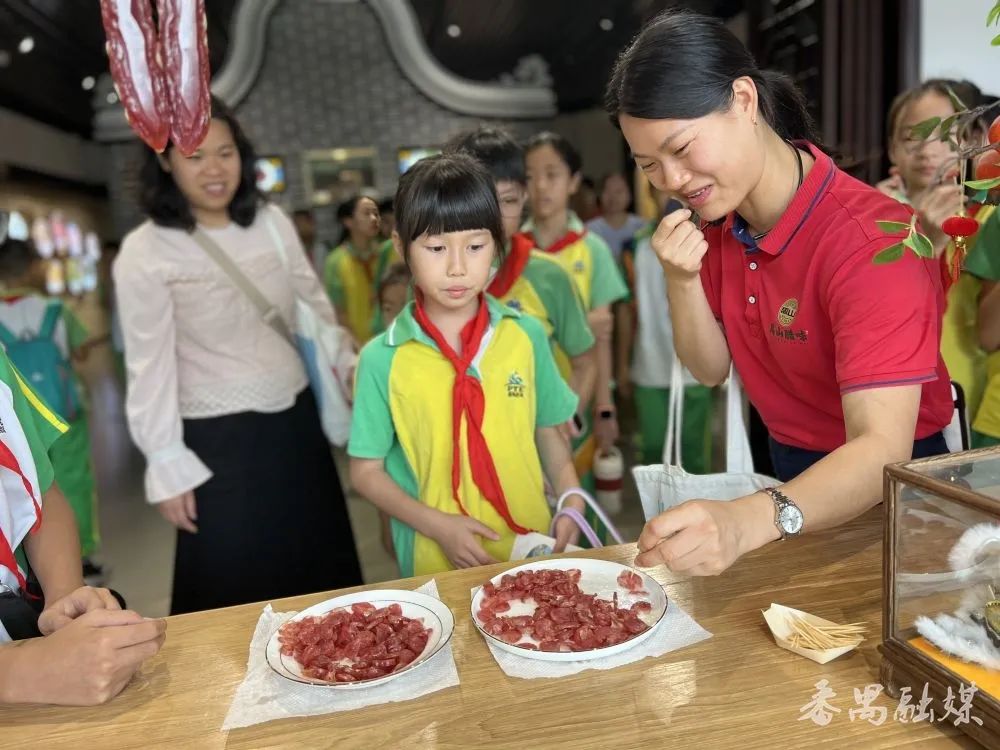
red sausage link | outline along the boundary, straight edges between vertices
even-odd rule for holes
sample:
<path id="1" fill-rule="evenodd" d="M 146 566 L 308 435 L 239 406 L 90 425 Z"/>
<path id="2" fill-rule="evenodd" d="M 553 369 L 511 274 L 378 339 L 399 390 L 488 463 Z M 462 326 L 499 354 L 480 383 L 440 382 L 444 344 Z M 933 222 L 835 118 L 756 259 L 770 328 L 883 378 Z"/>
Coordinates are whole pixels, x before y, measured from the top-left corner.
<path id="1" fill-rule="evenodd" d="M 157 0 L 160 44 L 162 49 L 166 82 L 171 104 L 170 137 L 175 146 L 185 155 L 189 155 L 198 149 L 207 134 L 211 114 L 210 69 L 204 0 Z"/>
<path id="2" fill-rule="evenodd" d="M 150 0 L 100 0 L 101 12 L 107 40 L 106 47 L 111 75 L 131 127 L 150 147 L 160 153 L 166 148 L 170 132 L 170 108 L 159 52 L 159 46 Z"/>

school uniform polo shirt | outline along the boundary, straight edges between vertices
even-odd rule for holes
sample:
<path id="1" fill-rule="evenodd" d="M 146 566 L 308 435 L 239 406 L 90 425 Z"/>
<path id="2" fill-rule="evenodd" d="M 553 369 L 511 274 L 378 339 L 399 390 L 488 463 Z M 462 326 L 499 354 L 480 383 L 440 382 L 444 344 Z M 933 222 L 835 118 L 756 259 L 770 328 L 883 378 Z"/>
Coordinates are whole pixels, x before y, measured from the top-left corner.
<path id="1" fill-rule="evenodd" d="M 42 400 L 26 382 L 4 353 L 0 350 L 0 441 L 5 449 L 0 452 L 0 532 L 7 544 L 0 543 L 5 551 L 0 557 L 0 583 L 14 590 L 19 588 L 16 568 L 20 565 L 22 576 L 25 564 L 21 543 L 38 521 L 36 503 L 40 505 L 42 496 L 53 484 L 54 472 L 48 453 L 54 442 L 66 432 L 68 427 Z M 0 643 L 11 639 L 0 623 Z M 7 548 L 17 556 L 13 562 L 6 558 Z M 25 483 L 31 488 L 30 495 Z"/>
<path id="2" fill-rule="evenodd" d="M 582 355 L 594 346 L 595 340 L 586 318 L 586 313 L 574 283 L 558 262 L 534 250 L 523 271 L 507 292 L 497 299 L 512 309 L 535 318 L 541 323 L 546 334 L 551 339 L 558 367 L 564 378 L 568 378 L 571 372 L 570 359 Z"/>
<path id="3" fill-rule="evenodd" d="M 766 236 L 755 243 L 745 223 L 736 213 L 703 229 L 709 245 L 700 273 L 709 305 L 723 327 L 735 368 L 774 439 L 784 444 L 828 453 L 847 442 L 841 396 L 858 390 L 922 383 L 922 393 L 915 439 L 937 433 L 949 423 L 953 410 L 948 372 L 939 353 L 944 297 L 938 264 L 907 253 L 897 263 L 874 265 L 871 258 L 880 250 L 900 241 L 902 235 L 887 236 L 877 227 L 876 220 L 909 222 L 910 210 L 836 168 L 831 159 L 809 143 L 798 144 L 814 155 L 816 162 L 780 220 Z"/>
<path id="4" fill-rule="evenodd" d="M 348 241 L 333 250 L 327 258 L 324 271 L 324 280 L 328 295 L 335 306 L 345 311 L 348 320 L 340 322 L 348 327 L 360 345 L 371 338 L 376 321 L 375 311 L 378 306 L 375 299 L 378 282 L 385 271 L 392 254 L 391 243 L 384 243 L 367 256 L 361 255 Z"/>
<path id="5" fill-rule="evenodd" d="M 544 248 L 540 249 L 546 256 L 558 262 L 574 281 L 587 311 L 613 303 L 627 297 L 628 291 L 607 243 L 596 233 L 589 232 L 576 214 L 569 211 L 568 231 L 582 235 L 576 240 L 554 252 Z M 521 230 L 527 233 L 533 233 L 533 223 L 529 220 Z"/>
<path id="6" fill-rule="evenodd" d="M 362 349 L 358 364 L 349 456 L 364 459 L 383 459 L 386 472 L 410 496 L 445 513 L 461 513 L 452 495 L 452 396 L 455 376 L 453 367 L 415 320 L 411 301 L 386 330 Z M 494 461 L 513 519 L 523 527 L 547 532 L 551 517 L 544 491 L 542 470 L 535 441 L 535 429 L 565 423 L 576 411 L 577 398 L 558 373 L 547 338 L 539 322 L 486 296 L 491 322 L 470 369 L 483 386 L 485 404 L 482 431 Z M 463 418 L 461 430 L 459 492 L 468 514 L 500 534 L 500 541 L 481 540 L 485 550 L 500 561 L 508 559 L 515 535 L 474 483 L 468 455 L 467 426 Z M 393 538 L 402 575 L 407 577 L 452 569 L 439 544 L 394 519 L 392 525 Z"/>

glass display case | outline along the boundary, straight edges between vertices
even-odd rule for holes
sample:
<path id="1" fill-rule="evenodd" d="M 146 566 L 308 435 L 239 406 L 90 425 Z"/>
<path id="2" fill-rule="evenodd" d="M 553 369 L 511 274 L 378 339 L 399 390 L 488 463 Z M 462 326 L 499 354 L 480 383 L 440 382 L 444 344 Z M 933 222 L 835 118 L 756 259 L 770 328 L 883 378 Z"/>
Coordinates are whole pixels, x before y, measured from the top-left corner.
<path id="1" fill-rule="evenodd" d="M 881 679 L 889 695 L 922 710 L 923 719 L 952 723 L 983 744 L 994 746 L 1000 736 L 1000 448 L 988 448 L 890 466 L 886 468 L 883 594 L 883 633 Z"/>

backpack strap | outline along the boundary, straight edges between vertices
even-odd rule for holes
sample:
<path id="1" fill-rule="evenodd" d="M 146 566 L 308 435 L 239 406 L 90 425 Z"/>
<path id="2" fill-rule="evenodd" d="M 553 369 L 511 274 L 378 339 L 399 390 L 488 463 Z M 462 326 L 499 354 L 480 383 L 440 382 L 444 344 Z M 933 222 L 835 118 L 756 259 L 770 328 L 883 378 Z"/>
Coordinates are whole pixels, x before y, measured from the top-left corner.
<path id="1" fill-rule="evenodd" d="M 61 316 L 62 310 L 62 306 L 60 302 L 55 304 L 51 304 L 47 307 L 43 321 L 39 331 L 38 338 L 44 340 L 52 340 L 55 330 Z"/>

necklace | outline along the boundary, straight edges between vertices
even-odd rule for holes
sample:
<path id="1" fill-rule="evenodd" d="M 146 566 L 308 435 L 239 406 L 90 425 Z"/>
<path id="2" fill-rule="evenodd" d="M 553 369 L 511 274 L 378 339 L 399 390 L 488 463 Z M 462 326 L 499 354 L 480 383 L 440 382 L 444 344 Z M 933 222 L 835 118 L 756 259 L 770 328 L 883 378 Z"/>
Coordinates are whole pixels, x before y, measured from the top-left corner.
<path id="1" fill-rule="evenodd" d="M 801 186 L 804 178 L 804 168 L 801 154 L 798 148 L 789 141 L 785 141 L 792 149 L 796 157 L 797 161 L 798 176 L 797 183 L 793 196 Z M 765 237 L 770 231 L 771 231 L 770 229 L 753 236 L 753 240 L 756 242 Z"/>

